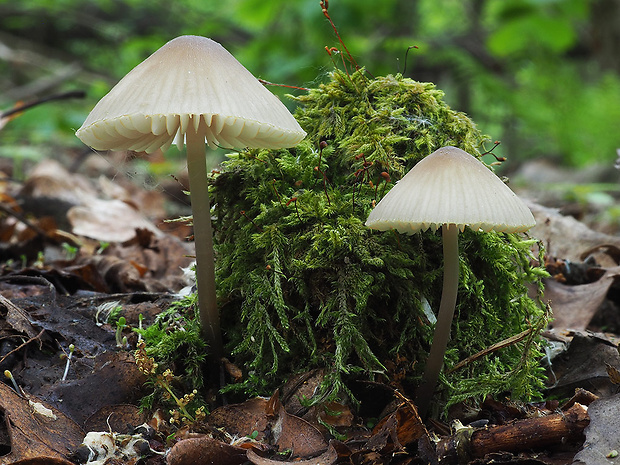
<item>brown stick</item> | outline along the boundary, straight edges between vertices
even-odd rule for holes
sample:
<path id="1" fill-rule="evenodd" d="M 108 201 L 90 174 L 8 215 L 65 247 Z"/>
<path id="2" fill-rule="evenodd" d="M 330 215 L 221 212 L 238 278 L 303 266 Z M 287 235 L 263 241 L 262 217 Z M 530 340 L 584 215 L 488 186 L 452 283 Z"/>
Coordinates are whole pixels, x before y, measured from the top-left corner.
<path id="1" fill-rule="evenodd" d="M 475 458 L 481 458 L 488 454 L 498 452 L 509 452 L 513 453 L 527 450 L 538 449 L 548 446 L 561 444 L 565 440 L 579 440 L 583 438 L 583 430 L 589 423 L 587 408 L 576 402 L 568 411 L 548 415 L 543 417 L 515 421 L 509 424 L 478 429 L 467 427 L 461 429 L 448 438 L 442 438 L 437 445 L 437 454 L 441 463 L 450 464 L 466 463 Z"/>

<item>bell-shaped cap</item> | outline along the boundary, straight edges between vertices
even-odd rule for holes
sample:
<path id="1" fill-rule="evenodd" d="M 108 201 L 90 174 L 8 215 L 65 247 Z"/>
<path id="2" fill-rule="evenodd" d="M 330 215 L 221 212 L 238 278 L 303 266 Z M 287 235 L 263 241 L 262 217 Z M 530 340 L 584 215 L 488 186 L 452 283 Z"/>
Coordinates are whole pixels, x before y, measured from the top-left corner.
<path id="1" fill-rule="evenodd" d="M 128 150 L 152 152 L 160 148 L 166 150 L 173 142 L 182 147 L 187 130 L 203 132 L 209 146 L 264 148 L 280 148 L 294 146 L 305 137 L 305 133 L 283 103 L 266 88 L 220 44 L 208 38 L 196 36 L 182 36 L 170 41 L 137 66 L 122 79 L 98 102 L 76 134 L 84 143 L 98 150 Z"/>
<path id="2" fill-rule="evenodd" d="M 461 149 L 454 147 L 442 147 L 419 162 L 386 194 L 371 212 L 366 222 L 366 226 L 380 230 L 394 229 L 403 233 L 412 233 L 430 228 L 435 230 L 445 224 L 454 224 L 462 231 L 466 225 L 475 230 L 507 232 L 523 232 L 535 225 L 535 220 L 530 210 L 504 182 L 479 160 Z"/>

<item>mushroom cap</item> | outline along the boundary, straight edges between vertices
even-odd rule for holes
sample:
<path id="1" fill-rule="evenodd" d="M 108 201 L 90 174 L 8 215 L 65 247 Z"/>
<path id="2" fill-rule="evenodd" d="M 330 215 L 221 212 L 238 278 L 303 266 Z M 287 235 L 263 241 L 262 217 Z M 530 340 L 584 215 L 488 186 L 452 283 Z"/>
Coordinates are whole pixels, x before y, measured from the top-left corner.
<path id="1" fill-rule="evenodd" d="M 475 230 L 507 232 L 523 232 L 535 225 L 535 220 L 530 210 L 504 182 L 479 160 L 461 149 L 454 147 L 442 147 L 419 162 L 386 194 L 371 212 L 366 222 L 366 226 L 380 230 L 394 229 L 402 233 L 413 233 L 430 228 L 434 230 L 445 224 L 454 224 L 462 231 L 466 225 Z"/>
<path id="2" fill-rule="evenodd" d="M 171 40 L 132 70 L 98 102 L 76 134 L 85 144 L 99 150 L 128 150 L 152 152 L 160 148 L 165 150 L 174 142 L 181 148 L 189 128 L 204 133 L 207 144 L 213 148 L 219 145 L 228 147 L 273 148 L 291 147 L 300 142 L 306 135 L 284 104 L 264 86 L 220 44 L 208 38 L 196 36 L 182 36 Z"/>

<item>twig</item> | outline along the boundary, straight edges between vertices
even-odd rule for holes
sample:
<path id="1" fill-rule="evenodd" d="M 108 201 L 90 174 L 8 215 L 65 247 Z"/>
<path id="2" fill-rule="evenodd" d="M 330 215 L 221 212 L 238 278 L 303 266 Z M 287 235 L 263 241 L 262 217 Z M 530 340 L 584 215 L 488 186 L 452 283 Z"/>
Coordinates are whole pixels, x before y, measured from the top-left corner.
<path id="1" fill-rule="evenodd" d="M 0 210 L 4 212 L 8 215 L 13 217 L 19 221 L 39 235 L 57 244 L 60 243 L 58 240 L 50 235 L 44 230 L 37 225 L 33 223 L 19 213 L 13 210 L 2 203 L 0 203 Z"/>
<path id="2" fill-rule="evenodd" d="M 451 368 L 445 373 L 451 373 L 458 370 L 475 361 L 487 355 L 505 347 L 515 344 L 526 338 L 526 337 L 532 333 L 533 328 L 530 328 L 520 333 L 490 346 L 477 353 L 472 355 L 461 361 Z"/>
<path id="3" fill-rule="evenodd" d="M 61 100 L 76 98 L 82 99 L 86 97 L 86 92 L 82 90 L 75 90 L 52 95 L 28 103 L 22 104 L 4 112 L 0 113 L 0 119 L 8 117 L 26 110 L 47 102 Z"/>
<path id="4" fill-rule="evenodd" d="M 1 358 L 0 359 L 0 364 L 8 357 L 12 354 L 18 351 L 25 346 L 32 342 L 38 339 L 41 343 L 40 337 L 45 333 L 45 329 L 42 329 L 36 336 L 29 339 L 23 343 L 21 345 L 10 351 Z"/>
<path id="5" fill-rule="evenodd" d="M 440 463 L 450 465 L 454 464 L 467 463 L 476 458 L 481 458 L 491 453 L 502 452 L 516 453 L 545 447 L 551 445 L 580 440 L 583 435 L 583 431 L 590 421 L 586 407 L 576 402 L 572 407 L 565 411 L 537 418 L 518 420 L 507 424 L 476 429 L 472 427 L 463 427 L 459 429 L 451 436 L 440 440 L 437 445 L 437 453 Z"/>

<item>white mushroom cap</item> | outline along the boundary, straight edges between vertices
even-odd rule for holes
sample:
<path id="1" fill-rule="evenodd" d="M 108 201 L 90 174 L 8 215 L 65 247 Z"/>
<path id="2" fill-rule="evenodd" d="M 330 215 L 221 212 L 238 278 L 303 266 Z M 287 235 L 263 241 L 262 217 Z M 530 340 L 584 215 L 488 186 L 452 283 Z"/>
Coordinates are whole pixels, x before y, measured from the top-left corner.
<path id="1" fill-rule="evenodd" d="M 267 89 L 221 45 L 208 38 L 196 36 L 181 36 L 167 43 L 131 71 L 96 105 L 76 134 L 86 144 L 98 150 L 128 150 L 152 152 L 160 148 L 166 150 L 173 142 L 182 147 L 188 128 L 204 134 L 209 146 L 265 148 L 293 147 L 305 137 L 305 133 L 283 103 Z"/>
<path id="2" fill-rule="evenodd" d="M 530 210 L 504 182 L 479 160 L 461 149 L 453 147 L 442 147 L 419 162 L 386 194 L 371 212 L 366 222 L 366 226 L 380 230 L 394 229 L 403 233 L 412 233 L 430 228 L 434 231 L 444 224 L 454 224 L 462 231 L 466 225 L 475 230 L 507 232 L 523 232 L 535 225 L 535 220 Z"/>

